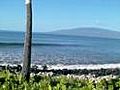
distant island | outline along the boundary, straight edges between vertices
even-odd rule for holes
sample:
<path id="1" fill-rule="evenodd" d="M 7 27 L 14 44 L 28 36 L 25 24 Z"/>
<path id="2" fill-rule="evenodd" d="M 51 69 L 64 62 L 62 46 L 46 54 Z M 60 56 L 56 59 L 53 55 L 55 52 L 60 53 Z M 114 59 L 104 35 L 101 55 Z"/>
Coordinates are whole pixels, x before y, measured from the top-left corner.
<path id="1" fill-rule="evenodd" d="M 82 28 L 78 28 L 66 29 L 58 30 L 50 32 L 48 32 L 48 34 L 61 35 L 66 35 L 81 36 L 94 37 L 107 38 L 120 39 L 120 32 L 107 29 L 102 28 L 88 27 L 84 27 Z"/>
<path id="2" fill-rule="evenodd" d="M 116 31 L 108 29 L 101 28 L 91 27 L 84 27 L 80 28 L 77 28 L 63 29 L 53 31 L 49 32 L 33 32 L 33 37 L 34 39 L 34 35 L 37 34 L 37 35 L 39 34 L 42 35 L 40 34 L 45 35 L 58 35 L 73 36 L 77 36 L 88 37 L 103 38 L 116 39 L 120 39 L 120 32 L 118 31 Z M 21 38 L 22 40 L 24 36 L 24 32 L 22 31 L 14 31 L 10 30 L 12 31 L 6 30 L 0 30 L 0 36 L 2 37 L 6 37 L 9 35 L 7 34 L 12 34 L 13 40 L 15 36 L 21 36 L 17 39 Z"/>

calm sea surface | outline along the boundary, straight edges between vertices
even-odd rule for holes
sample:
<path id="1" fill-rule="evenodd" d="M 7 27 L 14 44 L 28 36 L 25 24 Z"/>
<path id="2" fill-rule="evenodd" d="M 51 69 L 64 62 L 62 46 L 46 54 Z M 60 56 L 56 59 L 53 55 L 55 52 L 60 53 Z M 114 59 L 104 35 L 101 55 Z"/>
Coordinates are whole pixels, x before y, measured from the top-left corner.
<path id="1" fill-rule="evenodd" d="M 33 36 L 32 56 L 32 63 L 35 64 L 40 64 L 38 65 L 45 64 L 55 65 L 58 64 L 73 65 L 86 64 L 105 64 L 116 63 L 120 63 L 120 40 L 116 39 L 111 39 L 87 37 L 72 36 L 54 35 L 44 34 L 34 33 Z M 22 54 L 23 48 L 23 41 L 24 33 L 18 32 L 8 32 L 0 31 L 0 63 L 20 64 L 22 63 L 23 56 L 22 58 L 23 52 Z"/>

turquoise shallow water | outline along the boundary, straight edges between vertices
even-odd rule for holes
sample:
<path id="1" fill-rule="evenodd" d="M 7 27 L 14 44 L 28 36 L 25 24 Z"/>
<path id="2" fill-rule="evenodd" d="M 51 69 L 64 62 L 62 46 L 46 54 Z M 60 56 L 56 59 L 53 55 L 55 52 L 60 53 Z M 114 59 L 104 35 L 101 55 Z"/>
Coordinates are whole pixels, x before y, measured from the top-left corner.
<path id="1" fill-rule="evenodd" d="M 116 63 L 120 63 L 120 40 L 118 39 L 112 39 L 100 38 L 90 37 L 72 36 L 56 35 L 42 34 L 38 33 L 34 33 L 33 36 L 32 56 L 32 63 L 41 65 L 42 64 L 50 64 L 54 65 L 59 64 L 76 65 L 81 64 L 105 64 Z M 24 34 L 25 33 L 19 32 L 12 32 L 0 31 L 0 63 L 5 63 L 18 64 L 22 63 L 23 40 Z"/>

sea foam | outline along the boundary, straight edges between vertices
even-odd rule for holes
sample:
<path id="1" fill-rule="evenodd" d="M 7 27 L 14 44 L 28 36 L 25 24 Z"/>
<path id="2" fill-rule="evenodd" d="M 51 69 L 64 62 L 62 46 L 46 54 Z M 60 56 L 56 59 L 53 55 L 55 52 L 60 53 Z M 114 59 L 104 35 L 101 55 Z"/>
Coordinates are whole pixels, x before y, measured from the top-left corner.
<path id="1" fill-rule="evenodd" d="M 60 64 L 56 65 L 46 65 L 48 68 L 48 70 L 55 69 L 56 70 L 60 69 L 61 70 L 66 69 L 70 70 L 77 69 L 83 69 L 92 70 L 105 69 L 111 69 L 120 68 L 120 63 L 116 64 L 90 64 L 86 65 L 88 64 L 84 65 L 85 64 L 79 65 L 64 65 Z M 4 64 L 0 64 L 0 66 L 5 66 L 9 65 L 6 63 L 2 63 Z M 38 69 L 42 69 L 42 67 L 43 65 L 35 65 L 39 67 L 38 68 Z M 11 66 L 18 66 L 15 64 L 8 64 Z M 34 64 L 30 65 L 33 66 L 36 64 Z M 23 65 L 21 64 L 20 64 L 21 66 Z"/>
<path id="2" fill-rule="evenodd" d="M 48 69 L 56 69 L 54 70 L 61 69 L 61 70 L 64 69 L 71 69 L 69 70 L 76 69 L 86 69 L 91 70 L 104 69 L 118 68 L 120 68 L 120 63 L 118 64 L 95 64 L 81 65 L 48 65 Z M 41 65 L 38 65 L 39 68 L 41 68 Z"/>

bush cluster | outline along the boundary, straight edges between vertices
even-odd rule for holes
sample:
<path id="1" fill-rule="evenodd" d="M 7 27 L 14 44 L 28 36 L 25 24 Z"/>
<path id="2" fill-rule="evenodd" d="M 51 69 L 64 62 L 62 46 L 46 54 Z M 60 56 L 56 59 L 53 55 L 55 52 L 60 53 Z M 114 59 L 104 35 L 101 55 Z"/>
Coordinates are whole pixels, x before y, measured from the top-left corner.
<path id="1" fill-rule="evenodd" d="M 108 81 L 105 79 L 98 81 L 97 82 L 93 80 L 87 79 L 80 79 L 72 77 L 62 76 L 64 75 L 56 76 L 51 76 L 39 75 L 35 75 L 31 77 L 30 76 L 30 80 L 29 82 L 25 81 L 20 73 L 16 74 L 13 74 L 8 71 L 4 70 L 6 71 L 0 71 L 0 90 L 119 90 L 120 88 L 120 78 L 112 79 Z"/>

